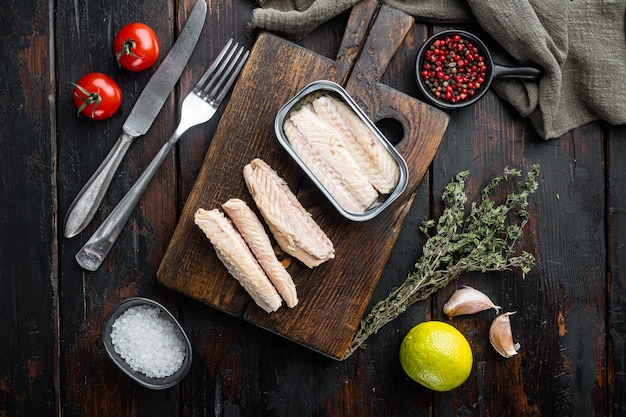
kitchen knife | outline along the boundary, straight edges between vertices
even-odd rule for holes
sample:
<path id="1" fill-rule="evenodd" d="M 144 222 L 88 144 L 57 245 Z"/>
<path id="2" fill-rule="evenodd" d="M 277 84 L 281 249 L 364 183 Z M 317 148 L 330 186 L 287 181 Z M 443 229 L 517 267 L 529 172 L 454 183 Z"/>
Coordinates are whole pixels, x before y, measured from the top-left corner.
<path id="1" fill-rule="evenodd" d="M 166 57 L 146 85 L 130 113 L 123 126 L 121 135 L 107 156 L 78 194 L 68 210 L 65 221 L 64 236 L 70 238 L 81 232 L 92 219 L 100 204 L 121 161 L 134 139 L 145 134 L 149 129 L 180 76 L 194 50 L 205 21 L 207 10 L 206 0 L 198 0 L 191 13 L 182 31 Z"/>

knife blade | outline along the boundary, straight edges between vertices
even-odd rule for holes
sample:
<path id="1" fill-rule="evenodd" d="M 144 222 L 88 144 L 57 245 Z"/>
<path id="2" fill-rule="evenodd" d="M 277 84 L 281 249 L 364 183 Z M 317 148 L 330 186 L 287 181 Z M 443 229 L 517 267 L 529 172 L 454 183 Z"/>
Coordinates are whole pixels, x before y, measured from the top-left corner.
<path id="1" fill-rule="evenodd" d="M 147 83 L 132 109 L 122 128 L 122 133 L 109 153 L 75 198 L 68 210 L 65 221 L 64 234 L 66 238 L 74 237 L 84 229 L 93 217 L 103 199 L 105 194 L 118 167 L 134 139 L 146 134 L 178 80 L 190 57 L 196 45 L 205 22 L 207 10 L 206 0 L 197 0 L 179 36 L 163 61 Z"/>

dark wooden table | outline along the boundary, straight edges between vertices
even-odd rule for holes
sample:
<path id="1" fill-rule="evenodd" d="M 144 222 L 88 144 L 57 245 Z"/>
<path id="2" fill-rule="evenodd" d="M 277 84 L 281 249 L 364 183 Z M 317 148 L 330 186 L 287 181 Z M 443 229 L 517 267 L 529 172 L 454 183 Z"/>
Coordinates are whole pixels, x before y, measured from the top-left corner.
<path id="1" fill-rule="evenodd" d="M 418 227 L 425 218 L 435 218 L 441 213 L 440 191 L 461 170 L 471 170 L 468 192 L 474 195 L 506 166 L 527 170 L 534 162 L 541 165 L 540 188 L 531 198 L 531 220 L 525 232 L 524 247 L 537 256 L 537 265 L 524 280 L 517 271 L 468 275 L 415 306 L 370 339 L 367 347 L 344 361 L 333 360 L 160 286 L 154 278 L 220 118 L 189 132 L 155 177 L 103 266 L 95 274 L 82 270 L 73 259 L 77 251 L 133 183 L 176 125 L 180 100 L 230 36 L 252 46 L 255 37 L 247 32 L 254 2 L 244 0 L 210 1 L 206 25 L 186 71 L 147 135 L 131 146 L 94 221 L 77 238 L 65 239 L 62 233 L 63 219 L 72 200 L 112 146 L 127 115 L 153 70 L 133 75 L 118 68 L 111 51 L 112 36 L 123 24 L 136 20 L 150 24 L 159 34 L 165 56 L 195 1 L 105 0 L 62 2 L 6 0 L 0 14 L 0 142 L 2 146 L 0 240 L 0 416 L 402 416 L 626 416 L 626 315 L 623 306 L 626 295 L 626 128 L 596 121 L 548 142 L 540 139 L 529 123 L 491 92 L 475 106 L 452 112 L 444 140 L 416 196 L 415 202 L 372 299 L 381 299 L 405 278 L 420 254 L 423 241 Z M 519 356 L 506 360 L 494 352 L 487 339 L 491 315 L 481 314 L 452 321 L 471 341 L 475 366 L 469 380 L 451 393 L 434 393 L 409 380 L 398 363 L 398 349 L 404 335 L 413 326 L 428 319 L 446 320 L 441 305 L 460 285 L 471 285 L 487 293 L 507 311 L 518 311 L 512 321 L 514 337 L 522 345 Z M 193 344 L 193 367 L 184 382 L 175 388 L 157 392 L 141 388 L 120 373 L 106 357 L 99 334 L 103 319 L 115 304 L 132 296 L 146 296 L 166 304 L 179 317 Z M 96 122 L 76 117 L 69 83 L 90 71 L 106 72 L 119 82 L 125 94 L 121 111 L 108 121 Z M 413 75 L 413 64 L 419 45 L 434 28 L 416 23 L 382 80 L 389 86 L 419 98 Z M 334 59 L 349 14 L 342 14 L 299 42 L 302 46 Z"/>

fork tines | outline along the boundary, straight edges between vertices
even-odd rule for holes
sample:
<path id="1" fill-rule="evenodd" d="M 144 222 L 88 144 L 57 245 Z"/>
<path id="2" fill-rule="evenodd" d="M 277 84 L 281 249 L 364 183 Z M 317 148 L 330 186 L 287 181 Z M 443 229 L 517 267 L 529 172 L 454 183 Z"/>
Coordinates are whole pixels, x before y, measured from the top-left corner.
<path id="1" fill-rule="evenodd" d="M 232 37 L 198 82 L 194 89 L 195 93 L 204 99 L 210 102 L 221 102 L 231 87 L 249 55 L 249 51 L 245 51 L 245 48 L 234 42 Z"/>

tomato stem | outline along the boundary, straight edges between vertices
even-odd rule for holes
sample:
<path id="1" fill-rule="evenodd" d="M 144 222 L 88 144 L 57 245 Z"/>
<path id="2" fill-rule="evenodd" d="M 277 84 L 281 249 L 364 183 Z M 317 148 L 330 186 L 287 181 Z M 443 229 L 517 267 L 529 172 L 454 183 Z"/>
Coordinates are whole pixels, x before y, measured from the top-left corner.
<path id="1" fill-rule="evenodd" d="M 84 97 L 80 95 L 74 90 L 74 95 L 79 98 L 82 102 L 81 106 L 77 110 L 78 117 L 84 109 L 90 105 L 93 105 L 91 113 L 92 113 L 92 118 L 94 117 L 97 106 L 101 103 L 102 99 L 99 88 L 97 92 L 91 92 L 88 90 L 77 84 L 72 82 L 71 84 L 82 93 Z"/>
<path id="2" fill-rule="evenodd" d="M 130 38 L 126 40 L 125 40 L 120 50 L 116 55 L 116 59 L 119 65 L 121 66 L 120 59 L 125 55 L 129 55 L 135 58 L 143 58 L 142 56 L 138 56 L 134 51 L 135 51 L 137 45 L 135 40 L 134 40 Z"/>

